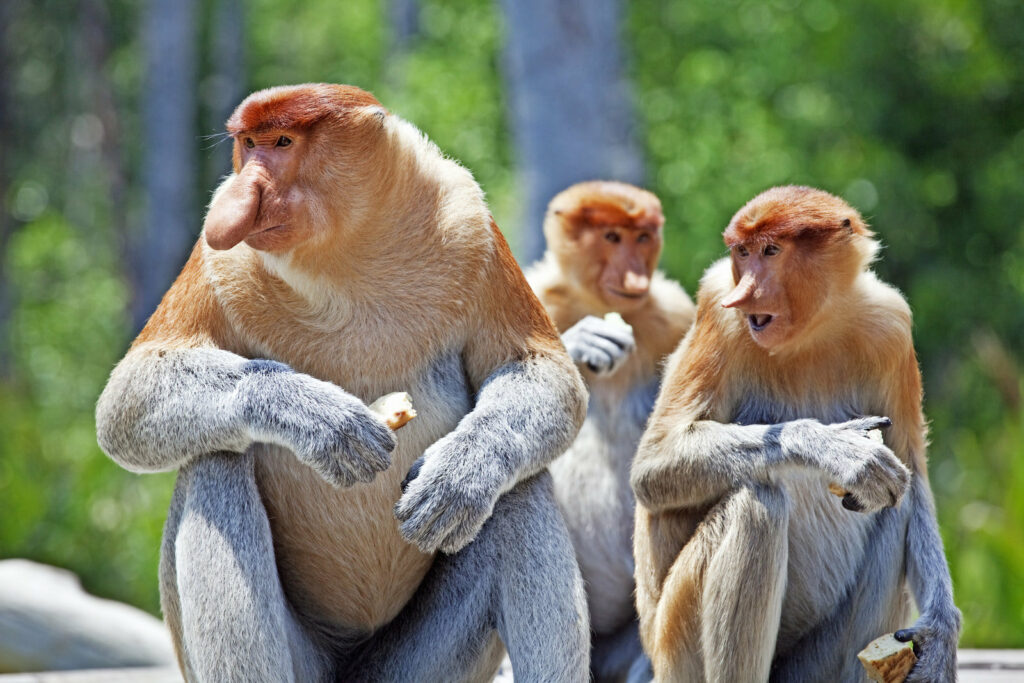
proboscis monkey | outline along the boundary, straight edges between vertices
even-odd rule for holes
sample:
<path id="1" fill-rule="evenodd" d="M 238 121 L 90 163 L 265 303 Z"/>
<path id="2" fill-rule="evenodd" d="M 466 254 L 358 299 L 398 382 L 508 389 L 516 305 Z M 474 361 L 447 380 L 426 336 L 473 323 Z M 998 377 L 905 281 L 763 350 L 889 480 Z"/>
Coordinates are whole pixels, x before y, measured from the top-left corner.
<path id="1" fill-rule="evenodd" d="M 526 276 L 562 334 L 562 339 L 582 373 L 590 391 L 587 418 L 574 444 L 551 465 L 556 497 L 567 522 L 586 585 L 593 633 L 591 669 L 595 681 L 650 680 L 650 664 L 640 644 L 634 598 L 633 530 L 635 501 L 629 486 L 629 468 L 658 391 L 663 360 L 676 347 L 694 319 L 695 306 L 680 286 L 655 270 L 662 247 L 664 218 L 659 200 L 652 193 L 622 182 L 595 181 L 577 184 L 557 195 L 550 203 L 543 225 L 548 248 L 545 258 L 528 271 Z M 602 318 L 608 313 L 618 313 L 627 325 Z"/>
<path id="2" fill-rule="evenodd" d="M 96 407 L 99 442 L 110 456 L 131 471 L 180 470 L 161 549 L 161 601 L 186 678 L 203 681 L 358 680 L 420 681 L 477 680 L 493 674 L 507 646 L 517 676 L 527 680 L 586 680 L 590 631 L 581 579 L 545 466 L 571 443 L 585 415 L 586 388 L 488 212 L 480 187 L 410 124 L 386 111 L 371 94 L 350 86 L 320 84 L 274 88 L 249 95 L 228 121 L 235 170 L 215 192 L 199 242 L 185 268 L 110 379 Z M 394 434 L 365 404 L 392 391 L 408 391 L 419 416 Z"/>
<path id="3" fill-rule="evenodd" d="M 912 341 L 910 308 L 897 290 L 879 281 L 869 267 L 880 246 L 857 212 L 839 198 L 812 188 L 789 186 L 767 190 L 738 211 L 723 235 L 732 255 L 711 266 L 701 281 L 695 325 L 668 363 L 665 381 L 633 466 L 631 480 L 638 502 L 635 544 L 641 634 L 659 681 L 861 681 L 865 677 L 855 654 L 873 638 L 906 625 L 912 596 L 921 616 L 911 628 L 895 631 L 899 640 L 913 639 L 919 660 L 908 681 L 953 681 L 960 624 L 927 479 L 921 380 Z"/>

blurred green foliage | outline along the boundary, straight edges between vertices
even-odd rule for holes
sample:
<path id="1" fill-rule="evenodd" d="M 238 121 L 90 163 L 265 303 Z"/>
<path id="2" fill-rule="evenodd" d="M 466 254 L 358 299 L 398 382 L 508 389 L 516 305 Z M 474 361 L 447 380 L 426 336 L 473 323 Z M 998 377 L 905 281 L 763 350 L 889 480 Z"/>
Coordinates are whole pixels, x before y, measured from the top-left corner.
<path id="1" fill-rule="evenodd" d="M 1024 6 L 1017 0 L 728 0 L 712 3 L 635 0 L 627 5 L 623 29 L 650 187 L 662 198 L 668 220 L 663 267 L 693 293 L 704 267 L 725 253 L 719 235 L 736 208 L 769 185 L 807 183 L 842 195 L 864 213 L 886 246 L 877 270 L 906 293 L 915 312 L 916 339 L 925 379 L 926 411 L 932 422 L 931 477 L 968 646 L 1024 647 L 1024 417 L 1021 400 L 1024 316 Z M 0 382 L 0 556 L 25 556 L 73 568 L 91 590 L 157 611 L 156 560 L 172 475 L 131 476 L 107 460 L 96 447 L 91 409 L 108 372 L 129 343 L 124 237 L 110 229 L 112 215 L 131 226 L 138 216 L 137 164 L 148 138 L 138 130 L 141 53 L 135 2 L 112 1 L 112 50 L 105 68 L 120 114 L 120 146 L 130 192 L 116 203 L 90 137 L 95 126 L 76 69 L 82 69 L 75 16 L 65 3 L 41 0 L 6 33 L 14 53 L 13 94 L 26 143 L 11 151 L 15 172 L 3 202 L 20 226 L 0 264 L 11 284 L 12 315 L 4 332 L 11 362 Z M 518 197 L 501 71 L 502 24 L 497 5 L 486 0 L 422 0 L 419 34 L 402 46 L 392 42 L 385 7 L 377 1 L 251 0 L 245 18 L 249 90 L 276 84 L 319 80 L 354 83 L 373 91 L 389 109 L 419 125 L 442 149 L 472 170 L 488 194 L 500 224 L 515 242 Z M 204 154 L 228 157 L 227 146 L 213 145 Z"/>

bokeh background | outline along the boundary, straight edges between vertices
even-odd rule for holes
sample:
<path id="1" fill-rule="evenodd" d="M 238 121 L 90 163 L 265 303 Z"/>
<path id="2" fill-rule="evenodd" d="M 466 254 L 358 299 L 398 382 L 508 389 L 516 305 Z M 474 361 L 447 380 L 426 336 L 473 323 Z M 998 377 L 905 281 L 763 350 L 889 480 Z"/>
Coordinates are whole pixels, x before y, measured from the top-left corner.
<path id="1" fill-rule="evenodd" d="M 174 475 L 131 475 L 107 460 L 95 443 L 93 406 L 107 375 L 176 273 L 200 228 L 204 204 L 230 161 L 222 124 L 235 104 L 254 88 L 321 80 L 355 84 L 374 92 L 390 110 L 412 121 L 476 175 L 524 264 L 540 253 L 539 212 L 553 193 L 577 179 L 611 177 L 642 183 L 662 197 L 667 220 L 663 268 L 693 293 L 704 267 L 725 252 L 719 235 L 733 212 L 754 194 L 777 183 L 811 184 L 844 196 L 868 218 L 886 246 L 876 270 L 910 299 L 931 427 L 930 471 L 958 603 L 965 615 L 964 646 L 1024 648 L 1024 414 L 1020 403 L 1024 321 L 1024 4 L 1017 0 L 337 0 L 2 0 L 0 15 L 0 557 L 26 557 L 75 570 L 89 591 L 158 611 L 156 573 L 159 539 Z"/>

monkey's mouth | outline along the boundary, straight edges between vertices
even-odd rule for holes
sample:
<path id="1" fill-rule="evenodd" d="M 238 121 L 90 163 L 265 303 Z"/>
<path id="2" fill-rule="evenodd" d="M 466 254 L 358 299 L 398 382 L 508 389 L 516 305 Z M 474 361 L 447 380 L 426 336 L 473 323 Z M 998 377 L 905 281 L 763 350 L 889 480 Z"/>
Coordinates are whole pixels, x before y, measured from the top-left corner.
<path id="1" fill-rule="evenodd" d="M 263 229 L 250 233 L 250 237 L 264 234 L 272 232 L 287 227 L 283 224 L 279 224 L 277 225 L 273 225 Z"/>
<path id="2" fill-rule="evenodd" d="M 774 317 L 770 314 L 748 314 L 748 321 L 750 326 L 753 331 L 758 332 L 764 330 L 772 321 Z"/>
<path id="3" fill-rule="evenodd" d="M 628 293 L 620 290 L 613 289 L 609 289 L 609 291 L 616 296 L 629 299 L 634 299 L 638 300 L 643 298 L 647 296 L 648 291 Z"/>

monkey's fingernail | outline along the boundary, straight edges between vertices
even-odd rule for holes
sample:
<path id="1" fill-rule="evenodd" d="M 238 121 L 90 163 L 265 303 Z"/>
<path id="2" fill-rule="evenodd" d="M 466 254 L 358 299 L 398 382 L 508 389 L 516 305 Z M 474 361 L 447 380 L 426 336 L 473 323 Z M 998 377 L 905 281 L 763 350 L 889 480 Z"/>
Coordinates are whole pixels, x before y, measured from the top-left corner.
<path id="1" fill-rule="evenodd" d="M 864 509 L 863 505 L 851 494 L 847 493 L 842 499 L 842 504 L 844 508 L 856 512 L 862 512 Z"/>
<path id="2" fill-rule="evenodd" d="M 911 629 L 902 629 L 897 631 L 893 634 L 893 638 L 901 642 L 906 642 L 912 640 L 913 634 Z"/>
<path id="3" fill-rule="evenodd" d="M 883 417 L 879 422 L 879 428 L 887 428 L 892 426 L 892 420 L 888 417 Z"/>

